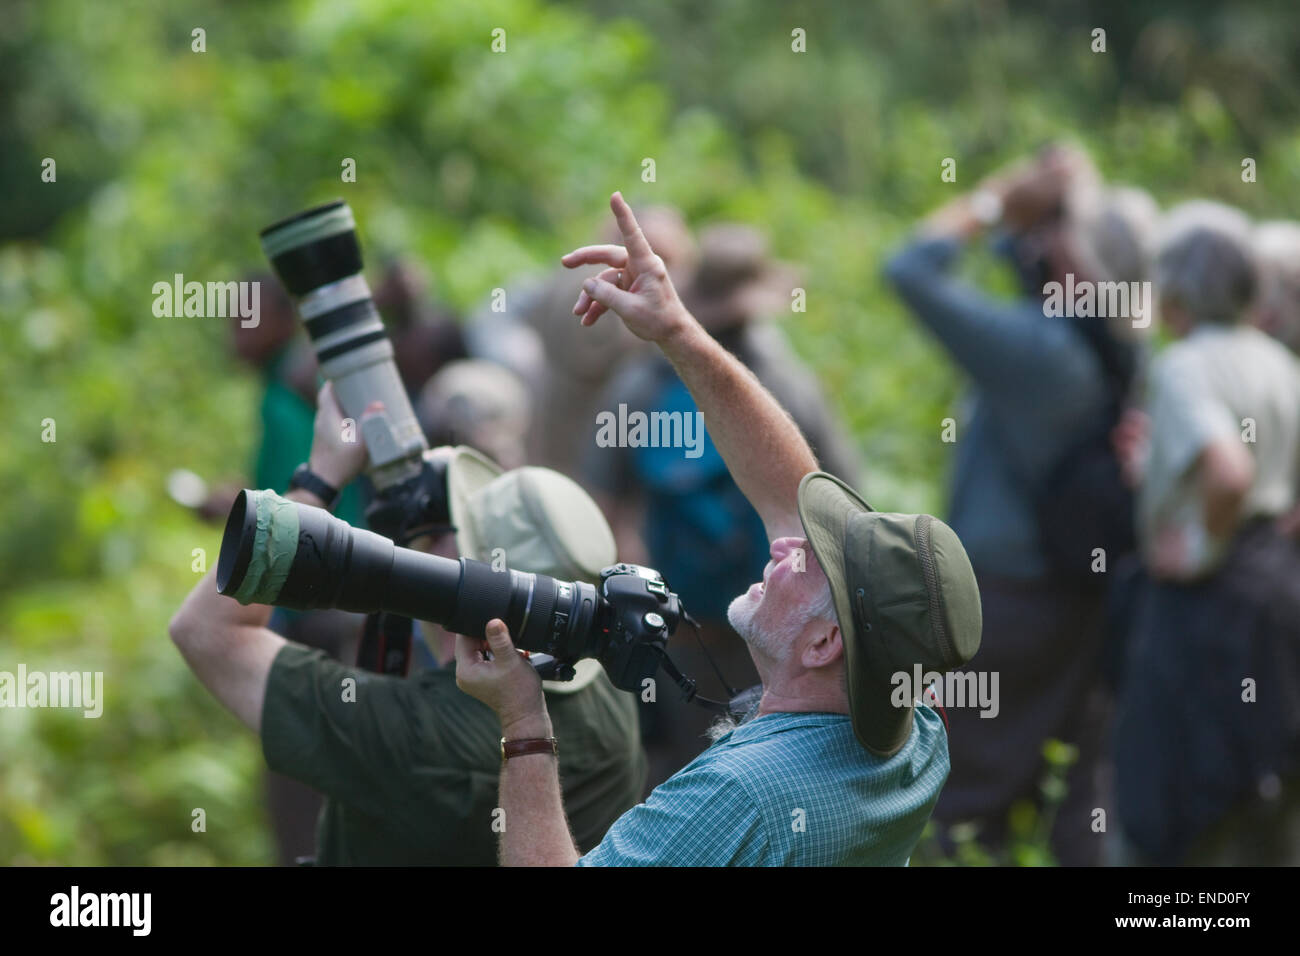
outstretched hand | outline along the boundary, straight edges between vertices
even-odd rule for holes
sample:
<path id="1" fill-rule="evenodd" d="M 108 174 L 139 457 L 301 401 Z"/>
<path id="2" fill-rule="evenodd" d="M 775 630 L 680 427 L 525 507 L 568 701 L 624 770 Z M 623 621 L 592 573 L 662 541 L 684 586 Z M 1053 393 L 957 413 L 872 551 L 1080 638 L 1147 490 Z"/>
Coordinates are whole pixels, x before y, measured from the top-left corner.
<path id="1" fill-rule="evenodd" d="M 610 204 L 624 241 L 624 245 L 607 244 L 586 246 L 564 255 L 561 261 L 568 269 L 597 263 L 608 267 L 597 276 L 586 280 L 573 310 L 584 326 L 591 326 L 606 310 L 613 309 L 637 337 L 660 344 L 694 322 L 680 301 L 662 259 L 654 252 L 621 193 L 614 192 Z"/>

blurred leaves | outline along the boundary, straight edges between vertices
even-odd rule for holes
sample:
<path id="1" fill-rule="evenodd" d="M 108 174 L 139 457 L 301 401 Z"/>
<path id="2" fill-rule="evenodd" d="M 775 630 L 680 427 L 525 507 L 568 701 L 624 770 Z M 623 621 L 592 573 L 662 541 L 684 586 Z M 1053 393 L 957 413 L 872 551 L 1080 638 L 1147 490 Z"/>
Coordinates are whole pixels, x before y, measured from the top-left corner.
<path id="1" fill-rule="evenodd" d="M 1078 747 L 1049 737 L 1042 746 L 1043 764 L 1039 781 L 1039 800 L 1017 800 L 1007 811 L 1004 835 L 993 850 L 982 839 L 981 825 L 974 822 L 959 822 L 946 827 L 933 820 L 928 823 L 912 856 L 911 866 L 1056 866 L 1056 861 L 1050 846 L 1052 831 L 1058 811 L 1067 794 L 1066 776 L 1078 758 Z"/>

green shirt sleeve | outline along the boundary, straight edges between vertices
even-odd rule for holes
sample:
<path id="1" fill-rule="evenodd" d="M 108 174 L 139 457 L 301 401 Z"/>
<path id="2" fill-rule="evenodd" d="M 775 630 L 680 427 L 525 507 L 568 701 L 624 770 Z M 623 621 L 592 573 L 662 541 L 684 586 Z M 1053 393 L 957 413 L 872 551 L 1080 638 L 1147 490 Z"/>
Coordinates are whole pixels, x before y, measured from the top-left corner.
<path id="1" fill-rule="evenodd" d="M 499 733 L 494 715 L 487 707 L 458 691 L 450 672 L 424 672 L 410 680 L 374 674 L 331 659 L 320 651 L 289 643 L 278 653 L 271 670 L 264 702 L 261 735 L 264 754 L 270 768 L 305 783 L 362 812 L 386 819 L 398 826 L 428 827 L 430 819 L 454 820 L 481 801 L 482 789 L 494 790 L 499 766 Z"/>

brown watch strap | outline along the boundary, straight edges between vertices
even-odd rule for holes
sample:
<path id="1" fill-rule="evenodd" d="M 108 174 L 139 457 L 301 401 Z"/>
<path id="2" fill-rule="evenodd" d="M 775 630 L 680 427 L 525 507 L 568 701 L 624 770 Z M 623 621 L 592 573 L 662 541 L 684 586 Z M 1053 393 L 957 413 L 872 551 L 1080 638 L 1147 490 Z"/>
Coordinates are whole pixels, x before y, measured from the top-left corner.
<path id="1" fill-rule="evenodd" d="M 508 741 L 503 737 L 501 741 L 501 753 L 503 762 L 512 757 L 533 754 L 543 754 L 558 755 L 558 742 L 555 737 L 543 738 L 528 738 Z"/>

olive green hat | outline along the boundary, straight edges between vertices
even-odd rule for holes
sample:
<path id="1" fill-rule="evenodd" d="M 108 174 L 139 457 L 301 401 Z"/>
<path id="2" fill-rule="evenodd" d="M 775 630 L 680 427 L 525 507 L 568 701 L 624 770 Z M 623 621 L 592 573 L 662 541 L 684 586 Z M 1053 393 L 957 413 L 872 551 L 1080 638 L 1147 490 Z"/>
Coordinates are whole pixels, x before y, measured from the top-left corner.
<path id="1" fill-rule="evenodd" d="M 982 624 L 981 603 L 973 570 L 959 538 L 946 524 L 932 516 L 875 512 L 848 485 L 827 473 L 815 472 L 805 475 L 798 488 L 798 512 L 815 556 L 828 579 L 845 650 L 849 707 L 856 738 L 872 753 L 887 757 L 899 751 L 911 733 L 914 701 L 899 707 L 891 702 L 896 673 L 911 675 L 918 664 L 922 671 L 945 672 L 966 664 L 979 648 Z"/>

